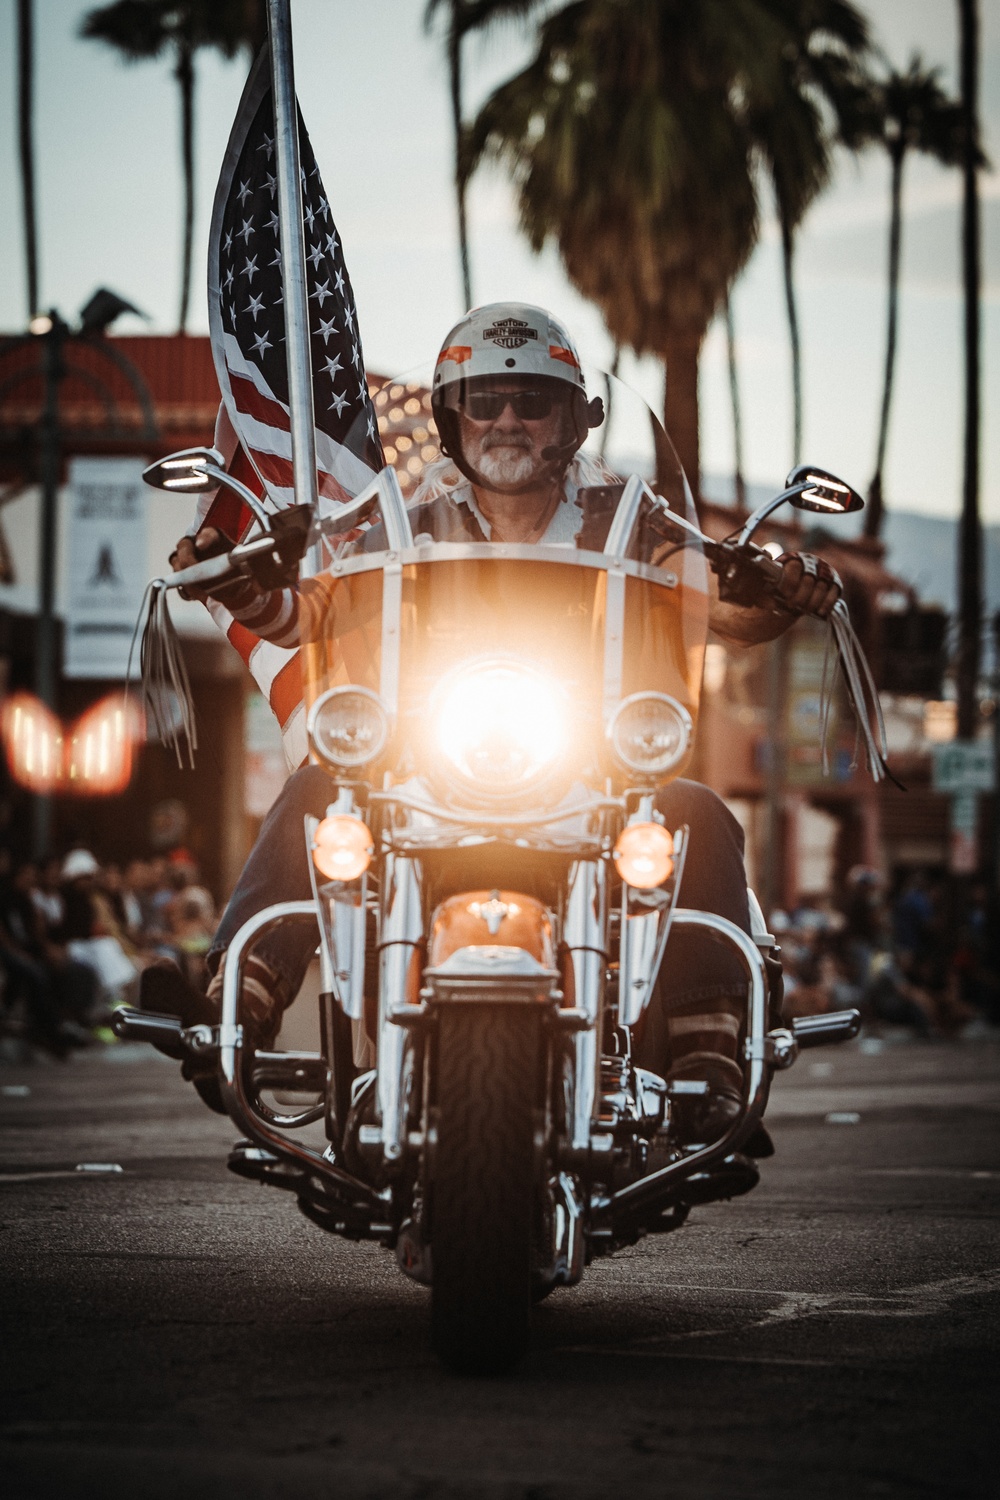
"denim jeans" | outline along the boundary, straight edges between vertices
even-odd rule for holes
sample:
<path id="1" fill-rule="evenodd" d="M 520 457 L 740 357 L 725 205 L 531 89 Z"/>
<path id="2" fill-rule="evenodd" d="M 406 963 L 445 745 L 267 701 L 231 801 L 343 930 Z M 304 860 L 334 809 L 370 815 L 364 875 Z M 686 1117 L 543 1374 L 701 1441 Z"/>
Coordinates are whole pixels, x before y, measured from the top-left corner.
<path id="1" fill-rule="evenodd" d="M 264 907 L 278 902 L 310 899 L 312 892 L 303 822 L 307 814 L 322 818 L 333 793 L 328 775 L 317 766 L 307 766 L 292 774 L 269 812 L 220 923 L 207 962 L 212 973 L 241 925 Z M 677 780 L 657 793 L 657 805 L 672 831 L 687 823 L 691 833 L 679 899 L 681 905 L 718 914 L 750 932 L 741 827 L 717 795 L 697 782 Z M 742 963 L 732 950 L 704 933 L 677 929 L 670 936 L 653 1006 L 669 1009 L 682 1002 L 745 995 L 747 982 Z M 255 952 L 296 991 L 312 953 L 297 925 L 287 924 L 260 941 Z"/>

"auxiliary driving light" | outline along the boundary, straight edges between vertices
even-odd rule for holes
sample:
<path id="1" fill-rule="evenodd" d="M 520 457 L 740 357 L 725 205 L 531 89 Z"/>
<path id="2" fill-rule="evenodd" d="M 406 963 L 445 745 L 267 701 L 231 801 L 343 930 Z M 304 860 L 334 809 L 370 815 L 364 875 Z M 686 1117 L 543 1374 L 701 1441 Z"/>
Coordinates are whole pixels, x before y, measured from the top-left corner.
<path id="1" fill-rule="evenodd" d="M 493 798 L 524 792 L 545 778 L 566 749 L 568 732 L 566 703 L 557 683 L 521 663 L 492 660 L 471 665 L 447 679 L 438 693 L 433 715 L 438 745 L 456 773 L 477 794 Z"/>
<path id="2" fill-rule="evenodd" d="M 669 878 L 673 870 L 674 841 L 670 832 L 657 822 L 629 824 L 622 832 L 618 839 L 613 852 L 614 863 L 623 883 L 638 889 L 650 889 L 659 885 Z"/>
<path id="3" fill-rule="evenodd" d="M 351 881 L 362 875 L 369 865 L 374 846 L 371 832 L 362 820 L 352 815 L 341 814 L 325 817 L 316 828 L 313 841 L 312 857 L 316 867 L 327 879 L 337 881 Z"/>
<path id="4" fill-rule="evenodd" d="M 340 686 L 325 692 L 315 703 L 309 713 L 307 728 L 311 744 L 321 759 L 334 768 L 346 771 L 358 771 L 376 759 L 384 750 L 389 734 L 388 715 L 378 695 L 369 689 L 356 686 Z"/>
<path id="5" fill-rule="evenodd" d="M 668 695 L 652 692 L 632 694 L 620 704 L 610 722 L 607 732 L 615 757 L 626 770 L 645 778 L 661 779 L 680 765 L 690 745 L 693 725 L 690 715 L 682 705 Z"/>

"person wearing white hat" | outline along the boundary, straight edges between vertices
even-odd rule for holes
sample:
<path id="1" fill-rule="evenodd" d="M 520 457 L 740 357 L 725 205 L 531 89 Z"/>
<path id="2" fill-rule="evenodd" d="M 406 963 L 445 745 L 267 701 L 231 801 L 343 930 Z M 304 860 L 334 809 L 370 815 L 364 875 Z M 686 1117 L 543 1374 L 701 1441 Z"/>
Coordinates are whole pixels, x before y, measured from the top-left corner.
<path id="1" fill-rule="evenodd" d="M 449 331 L 436 360 L 430 398 L 444 458 L 428 467 L 410 505 L 410 523 L 415 540 L 582 545 L 587 487 L 607 483 L 607 473 L 581 453 L 588 432 L 605 420 L 601 399 L 588 395 L 579 354 L 566 328 L 545 309 L 509 301 L 472 309 Z M 673 1079 L 705 1079 L 709 1095 L 687 1095 L 680 1109 L 680 1132 L 692 1141 L 716 1138 L 740 1107 L 742 1079 L 736 1051 L 747 989 L 742 968 L 716 944 L 676 932 L 638 1043 L 638 1061 Z M 207 963 L 216 971 L 206 998 L 184 987 L 179 975 L 149 969 L 143 979 L 143 1003 L 151 1010 L 170 1010 L 190 1024 L 210 1018 L 222 995 L 218 965 L 230 941 L 246 919 L 273 901 L 309 899 L 311 888 L 302 830 L 303 814 L 324 815 L 330 784 L 320 767 L 306 766 L 294 773 L 270 811 L 217 932 Z M 684 877 L 684 903 L 718 913 L 750 931 L 741 829 L 720 799 L 702 785 L 680 780 L 663 789 L 658 802 L 671 827 L 687 823 L 692 832 Z M 801 613 L 826 618 L 841 594 L 839 579 L 818 559 L 786 554 L 778 593 L 783 610 L 746 609 L 711 598 L 710 626 L 726 639 L 746 644 L 773 639 Z M 244 578 L 211 591 L 242 625 L 261 638 L 287 648 L 315 638 L 326 613 L 331 579 L 322 574 L 299 587 L 263 592 Z M 296 994 L 309 955 L 293 929 L 283 928 L 261 942 L 250 961 L 243 998 L 262 1038 L 273 1039 L 282 1009 Z M 171 561 L 175 569 L 189 566 L 228 545 L 210 528 L 180 540 Z M 379 526 L 364 537 L 364 550 L 380 551 L 386 542 Z"/>

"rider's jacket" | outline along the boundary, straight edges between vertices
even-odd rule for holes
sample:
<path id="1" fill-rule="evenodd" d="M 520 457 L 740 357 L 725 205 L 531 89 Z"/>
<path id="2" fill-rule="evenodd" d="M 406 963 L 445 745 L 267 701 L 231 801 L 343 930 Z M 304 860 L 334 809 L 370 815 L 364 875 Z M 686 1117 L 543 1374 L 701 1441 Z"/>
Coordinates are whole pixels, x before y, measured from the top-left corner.
<path id="1" fill-rule="evenodd" d="M 285 588 L 263 593 L 250 579 L 241 579 L 215 590 L 215 596 L 239 623 L 258 637 L 288 650 L 316 639 L 329 624 L 331 595 L 335 582 L 327 572 Z M 563 495 L 543 534 L 534 540 L 539 544 L 600 549 L 620 486 L 579 486 L 570 473 L 563 484 Z M 491 541 L 491 526 L 477 505 L 472 485 L 465 481 L 409 508 L 409 519 L 416 546 L 423 542 L 480 543 Z M 366 552 L 381 552 L 388 546 L 382 526 L 375 526 L 360 539 L 360 549 Z"/>

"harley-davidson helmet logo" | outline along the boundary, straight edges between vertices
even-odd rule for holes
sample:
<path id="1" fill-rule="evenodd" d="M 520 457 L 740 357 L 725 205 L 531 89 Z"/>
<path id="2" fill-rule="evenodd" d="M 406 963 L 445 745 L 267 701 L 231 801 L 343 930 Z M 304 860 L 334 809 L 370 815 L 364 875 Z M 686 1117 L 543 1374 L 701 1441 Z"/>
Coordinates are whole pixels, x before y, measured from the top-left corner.
<path id="1" fill-rule="evenodd" d="M 510 349 L 520 348 L 530 340 L 537 340 L 538 332 L 525 321 L 514 318 L 507 318 L 499 320 L 483 332 L 483 338 L 494 341 L 499 347 Z"/>

